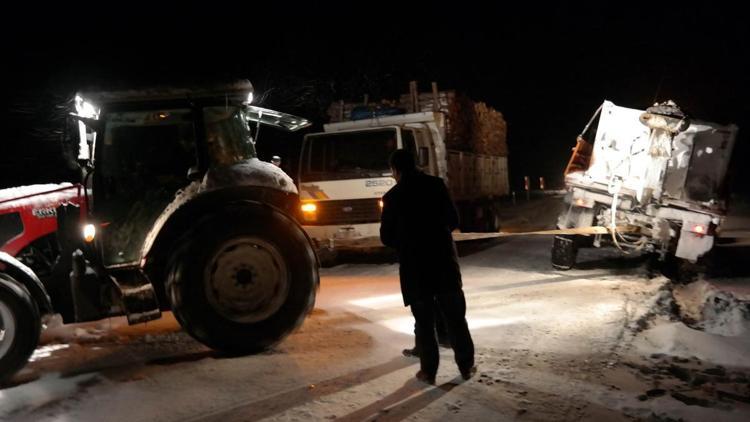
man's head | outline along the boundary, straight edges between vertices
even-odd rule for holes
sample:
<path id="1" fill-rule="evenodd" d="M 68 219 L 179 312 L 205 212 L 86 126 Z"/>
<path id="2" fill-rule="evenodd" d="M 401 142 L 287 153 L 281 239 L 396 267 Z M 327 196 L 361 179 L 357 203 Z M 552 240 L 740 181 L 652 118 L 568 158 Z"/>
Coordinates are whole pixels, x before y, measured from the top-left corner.
<path id="1" fill-rule="evenodd" d="M 279 167 L 281 166 L 281 159 L 279 156 L 275 155 L 271 158 L 271 163 Z"/>
<path id="2" fill-rule="evenodd" d="M 390 167 L 393 173 L 394 178 L 399 182 L 405 173 L 406 174 L 416 171 L 416 164 L 413 155 L 408 151 L 404 149 L 395 150 L 390 156 L 389 161 Z"/>

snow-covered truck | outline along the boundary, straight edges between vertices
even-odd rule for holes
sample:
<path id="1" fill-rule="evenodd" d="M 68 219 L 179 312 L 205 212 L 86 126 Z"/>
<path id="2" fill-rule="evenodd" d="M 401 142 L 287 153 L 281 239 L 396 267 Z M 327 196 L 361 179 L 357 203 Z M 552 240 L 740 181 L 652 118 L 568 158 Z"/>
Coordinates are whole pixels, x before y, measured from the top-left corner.
<path id="1" fill-rule="evenodd" d="M 565 182 L 567 190 L 565 211 L 558 218 L 558 229 L 572 229 L 572 234 L 556 235 L 552 251 L 552 265 L 559 269 L 568 269 L 575 265 L 578 248 L 584 246 L 613 246 L 626 253 L 641 251 L 658 253 L 661 259 L 675 257 L 692 263 L 711 250 L 727 210 L 726 175 L 738 128 L 734 125 L 723 125 L 691 119 L 671 101 L 651 106 L 646 111 L 617 106 L 606 100 L 593 116 L 580 135 L 565 171 Z M 591 227 L 605 229 L 595 234 L 587 233 Z M 575 234 L 577 229 L 586 234 Z"/>
<path id="2" fill-rule="evenodd" d="M 350 107 L 342 103 L 333 105 L 332 123 L 324 125 L 324 132 L 305 135 L 301 149 L 298 174 L 303 227 L 322 250 L 357 249 L 382 246 L 379 241 L 379 226 L 383 195 L 396 183 L 389 169 L 388 158 L 394 150 L 402 148 L 412 152 L 420 169 L 445 180 L 461 216 L 462 230 L 479 231 L 496 231 L 500 223 L 495 209 L 498 199 L 509 193 L 507 153 L 505 141 L 505 122 L 500 113 L 480 103 L 475 103 L 451 91 L 434 93 L 414 95 L 411 101 L 402 100 L 408 107 Z"/>
<path id="3" fill-rule="evenodd" d="M 91 321 L 124 314 L 131 325 L 159 318 L 163 310 L 171 310 L 188 333 L 211 348 L 232 353 L 258 352 L 285 338 L 311 311 L 319 282 L 318 263 L 311 241 L 298 222 L 299 198 L 293 180 L 279 168 L 256 158 L 254 139 L 259 123 L 294 131 L 309 124 L 305 119 L 252 105 L 252 84 L 246 81 L 233 84 L 203 87 L 161 88 L 113 92 L 93 92 L 76 97 L 73 118 L 80 142 L 79 161 L 86 170 L 80 184 L 40 185 L 0 190 L 0 383 L 24 365 L 38 343 L 43 319 L 60 313 L 64 323 Z"/>

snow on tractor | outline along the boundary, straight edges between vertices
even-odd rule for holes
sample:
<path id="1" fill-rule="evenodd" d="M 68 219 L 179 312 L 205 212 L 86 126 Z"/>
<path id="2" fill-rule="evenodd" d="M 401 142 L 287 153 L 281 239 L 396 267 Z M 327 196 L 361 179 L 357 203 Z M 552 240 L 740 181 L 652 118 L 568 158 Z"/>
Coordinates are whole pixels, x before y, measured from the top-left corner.
<path id="1" fill-rule="evenodd" d="M 643 251 L 658 254 L 660 259 L 678 263 L 695 262 L 711 250 L 727 211 L 726 176 L 738 128 L 734 125 L 722 125 L 691 119 L 671 101 L 655 105 L 644 111 L 617 106 L 605 100 L 580 134 L 565 172 L 567 209 L 558 217 L 558 228 L 583 233 L 555 236 L 551 260 L 555 268 L 565 270 L 575 266 L 578 248 L 585 246 L 613 246 L 626 253 Z M 592 228 L 607 229 L 592 235 L 588 231 Z M 594 131 L 590 130 L 597 117 L 599 122 Z"/>
<path id="2" fill-rule="evenodd" d="M 313 306 L 319 282 L 318 263 L 311 242 L 297 221 L 298 193 L 294 183 L 280 168 L 257 159 L 252 135 L 262 123 L 291 131 L 310 125 L 305 119 L 250 105 L 253 87 L 247 81 L 221 87 L 89 93 L 76 96 L 76 113 L 70 113 L 80 142 L 79 160 L 85 169 L 81 184 L 39 185 L 0 190 L 0 382 L 23 367 L 38 343 L 44 317 L 59 313 L 65 323 L 91 321 L 124 314 L 131 325 L 154 319 L 170 308 L 187 333 L 208 346 L 230 354 L 259 352 L 280 341 L 301 323 Z"/>

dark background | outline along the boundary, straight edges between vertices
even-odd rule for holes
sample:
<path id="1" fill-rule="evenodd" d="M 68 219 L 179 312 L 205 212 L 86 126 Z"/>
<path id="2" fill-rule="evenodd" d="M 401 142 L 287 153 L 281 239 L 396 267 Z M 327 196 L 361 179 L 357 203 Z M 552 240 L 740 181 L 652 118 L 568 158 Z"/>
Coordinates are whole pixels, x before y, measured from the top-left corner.
<path id="1" fill-rule="evenodd" d="M 79 89 L 132 87 L 157 83 L 206 82 L 231 78 L 250 78 L 256 89 L 256 104 L 309 117 L 320 130 L 328 105 L 337 99 L 360 100 L 365 93 L 374 101 L 407 92 L 409 80 L 418 80 L 423 91 L 435 80 L 441 89 L 456 89 L 503 112 L 507 121 L 512 185 L 518 189 L 524 175 L 544 176 L 552 187 L 561 186 L 561 174 L 578 133 L 604 98 L 631 108 L 645 108 L 656 101 L 671 99 L 696 118 L 721 123 L 736 123 L 740 128 L 731 175 L 733 191 L 746 191 L 749 119 L 746 99 L 750 90 L 748 56 L 749 26 L 745 15 L 720 3 L 688 4 L 636 3 L 609 8 L 581 5 L 574 7 L 533 3 L 521 8 L 479 6 L 464 2 L 418 6 L 364 3 L 319 6 L 284 3 L 274 11 L 247 2 L 244 7 L 206 3 L 170 2 L 153 4 L 100 3 L 81 9 L 38 7 L 6 14 L 7 23 L 3 28 L 6 132 L 0 141 L 0 187 L 60 180 L 72 177 L 61 158 L 59 104 Z M 267 130 L 260 135 L 259 151 L 263 160 L 273 154 L 294 155 L 303 134 L 283 135 Z"/>

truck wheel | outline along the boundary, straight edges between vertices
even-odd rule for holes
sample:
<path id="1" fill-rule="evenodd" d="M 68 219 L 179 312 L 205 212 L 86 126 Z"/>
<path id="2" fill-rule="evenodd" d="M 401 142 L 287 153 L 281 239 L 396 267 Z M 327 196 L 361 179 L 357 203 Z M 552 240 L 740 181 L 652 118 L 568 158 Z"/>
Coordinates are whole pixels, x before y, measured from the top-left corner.
<path id="1" fill-rule="evenodd" d="M 551 256 L 551 262 L 553 267 L 559 270 L 569 270 L 575 265 L 577 256 L 577 247 L 575 243 L 575 239 L 571 236 L 555 236 Z"/>
<path id="2" fill-rule="evenodd" d="M 498 232 L 501 227 L 501 223 L 500 218 L 494 207 L 488 207 L 486 210 L 486 232 Z"/>
<path id="3" fill-rule="evenodd" d="M 338 261 L 338 250 L 329 248 L 325 247 L 318 250 L 318 258 L 322 267 L 327 268 L 337 265 Z"/>
<path id="4" fill-rule="evenodd" d="M 41 322 L 38 308 L 27 289 L 8 275 L 0 273 L 0 382 L 5 381 L 25 365 L 38 343 L 41 329 Z"/>
<path id="5" fill-rule="evenodd" d="M 313 249 L 301 228 L 289 218 L 270 207 L 247 205 L 230 207 L 223 211 L 204 218 L 182 238 L 168 265 L 167 290 L 175 316 L 188 333 L 207 346 L 227 353 L 240 354 L 259 352 L 277 343 L 300 325 L 313 306 L 319 280 L 317 264 Z"/>

